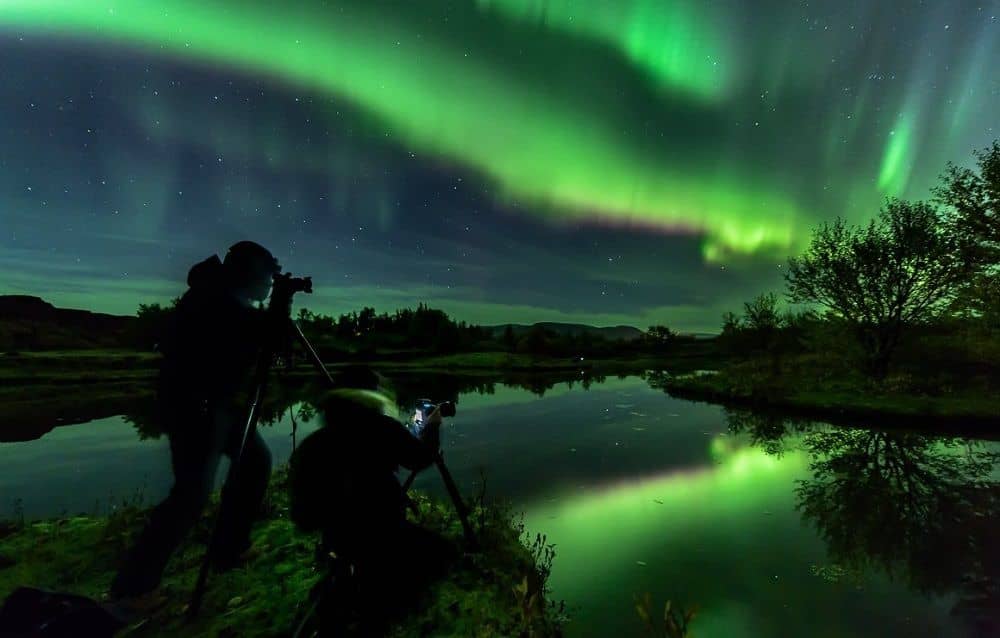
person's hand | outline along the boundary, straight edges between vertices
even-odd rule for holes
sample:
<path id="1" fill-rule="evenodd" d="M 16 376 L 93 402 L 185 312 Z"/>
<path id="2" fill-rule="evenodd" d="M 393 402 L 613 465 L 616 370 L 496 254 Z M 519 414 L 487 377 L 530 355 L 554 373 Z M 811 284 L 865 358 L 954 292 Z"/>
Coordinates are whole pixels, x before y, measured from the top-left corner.
<path id="1" fill-rule="evenodd" d="M 434 410 L 429 414 L 425 418 L 424 422 L 425 426 L 431 426 L 429 427 L 439 428 L 442 423 L 442 416 L 440 410 L 440 406 L 435 406 Z"/>
<path id="2" fill-rule="evenodd" d="M 436 451 L 440 451 L 440 428 L 442 421 L 442 416 L 437 406 L 433 411 L 426 415 L 423 422 L 423 426 L 419 432 L 419 437 L 422 442 Z"/>

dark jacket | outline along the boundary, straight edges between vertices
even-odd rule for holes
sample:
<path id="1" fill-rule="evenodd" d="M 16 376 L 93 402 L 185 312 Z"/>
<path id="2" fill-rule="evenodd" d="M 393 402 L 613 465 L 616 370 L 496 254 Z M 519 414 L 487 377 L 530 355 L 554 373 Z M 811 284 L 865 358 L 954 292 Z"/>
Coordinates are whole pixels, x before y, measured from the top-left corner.
<path id="1" fill-rule="evenodd" d="M 162 343 L 163 354 L 158 385 L 158 396 L 163 412 L 174 415 L 190 414 L 192 410 L 203 411 L 214 404 L 234 403 L 238 391 L 244 388 L 254 367 L 257 354 L 264 337 L 264 312 L 243 303 L 232 294 L 226 284 L 221 260 L 214 256 L 191 268 L 188 277 L 189 288 L 181 298 L 172 316 Z"/>
<path id="2" fill-rule="evenodd" d="M 323 406 L 326 425 L 303 440 L 290 461 L 291 518 L 300 528 L 308 531 L 323 530 L 327 539 L 341 546 L 337 551 L 348 551 L 350 547 L 378 541 L 393 533 L 405 518 L 405 499 L 397 474 L 399 467 L 412 471 L 422 470 L 434 462 L 438 448 L 437 431 L 430 431 L 424 440 L 418 439 L 398 421 L 381 413 L 377 408 L 341 395 L 326 400 Z"/>

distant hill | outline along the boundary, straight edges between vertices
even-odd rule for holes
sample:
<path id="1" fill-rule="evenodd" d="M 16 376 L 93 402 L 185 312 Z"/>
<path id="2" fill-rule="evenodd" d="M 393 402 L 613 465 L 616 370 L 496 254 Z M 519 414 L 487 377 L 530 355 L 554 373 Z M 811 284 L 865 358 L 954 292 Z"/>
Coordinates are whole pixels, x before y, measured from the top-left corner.
<path id="1" fill-rule="evenodd" d="M 26 295 L 0 295 L 0 351 L 126 347 L 135 328 L 137 319 L 133 316 L 122 316 L 91 312 L 84 310 L 58 308 L 38 297 Z"/>
<path id="2" fill-rule="evenodd" d="M 127 348 L 133 346 L 138 328 L 138 317 L 105 314 L 83 310 L 58 308 L 38 297 L 26 295 L 0 295 L 0 351 L 96 348 Z M 504 324 L 484 327 L 494 337 L 501 338 L 509 325 L 518 338 L 536 325 L 554 333 L 564 336 L 585 334 L 602 337 L 610 341 L 632 341 L 642 337 L 643 331 L 633 326 L 624 325 L 605 327 L 555 322 L 541 322 L 534 324 Z M 711 335 L 695 335 L 704 338 Z"/>
<path id="3" fill-rule="evenodd" d="M 608 327 L 597 327 L 584 324 L 576 324 L 553 322 L 541 322 L 530 325 L 522 324 L 504 324 L 493 326 L 484 326 L 495 337 L 501 337 L 510 325 L 515 336 L 519 337 L 535 326 L 538 326 L 562 336 L 575 336 L 584 334 L 603 337 L 608 340 L 618 340 L 631 341 L 642 337 L 643 331 L 631 326 L 623 325 Z"/>

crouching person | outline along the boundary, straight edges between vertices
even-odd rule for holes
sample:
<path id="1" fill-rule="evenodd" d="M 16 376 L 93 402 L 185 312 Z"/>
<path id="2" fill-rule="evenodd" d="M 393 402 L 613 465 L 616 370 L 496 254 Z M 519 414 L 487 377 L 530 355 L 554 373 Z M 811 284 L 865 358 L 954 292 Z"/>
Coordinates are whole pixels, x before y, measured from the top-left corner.
<path id="1" fill-rule="evenodd" d="M 363 635 L 381 635 L 390 623 L 416 605 L 430 583 L 445 572 L 457 552 L 444 538 L 405 519 L 407 499 L 396 474 L 401 467 L 415 472 L 433 464 L 439 449 L 441 416 L 438 410 L 427 416 L 419 438 L 390 415 L 397 408 L 381 391 L 381 378 L 368 368 L 357 366 L 342 371 L 338 379 L 338 388 L 327 394 L 320 407 L 325 425 L 305 439 L 290 460 L 291 518 L 301 530 L 322 532 L 321 554 L 335 557 L 330 566 L 340 575 L 318 603 L 320 624 L 342 623 L 346 607 L 350 607 Z"/>

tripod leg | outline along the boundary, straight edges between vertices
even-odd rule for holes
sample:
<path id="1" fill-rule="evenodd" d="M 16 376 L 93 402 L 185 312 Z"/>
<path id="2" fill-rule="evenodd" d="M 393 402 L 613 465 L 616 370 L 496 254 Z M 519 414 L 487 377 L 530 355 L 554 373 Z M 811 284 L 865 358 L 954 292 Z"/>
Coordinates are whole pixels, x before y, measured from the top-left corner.
<path id="1" fill-rule="evenodd" d="M 313 347 L 299 327 L 294 321 L 289 320 L 294 335 L 302 345 L 312 365 L 329 384 L 332 387 L 335 383 L 332 377 Z"/>
<path id="2" fill-rule="evenodd" d="M 404 494 L 408 492 L 414 482 L 417 475 L 419 471 L 412 471 L 402 486 L 402 490 Z"/>
<path id="3" fill-rule="evenodd" d="M 474 533 L 468 518 L 468 510 L 449 471 L 445 465 L 442 457 L 438 455 L 435 462 L 461 522 L 466 540 L 470 547 L 476 548 L 477 544 Z"/>
<path id="4" fill-rule="evenodd" d="M 414 517 L 419 518 L 420 514 L 419 508 L 414 500 L 413 500 L 404 494 L 405 504 L 406 508 L 410 510 Z"/>
<path id="5" fill-rule="evenodd" d="M 272 352 L 265 348 L 261 353 L 258 363 L 255 381 L 256 389 L 253 396 L 253 401 L 242 436 L 237 454 L 232 460 L 227 475 L 226 482 L 231 485 L 236 485 L 236 477 L 239 473 L 244 450 L 248 440 L 254 436 L 262 402 L 266 391 L 267 379 L 271 364 Z M 188 609 L 188 620 L 193 619 L 199 612 L 207 584 L 208 573 L 220 540 L 220 516 L 223 511 L 222 503 L 216 516 L 207 551 L 202 562 L 199 573 Z"/>
<path id="6" fill-rule="evenodd" d="M 462 524 L 464 535 L 468 544 L 473 548 L 477 546 L 474 532 L 468 519 L 468 510 L 451 475 L 444 462 L 442 457 L 439 453 L 434 461 L 436 465 Z M 408 492 L 419 472 L 413 470 L 402 486 L 402 490 L 404 495 Z"/>

